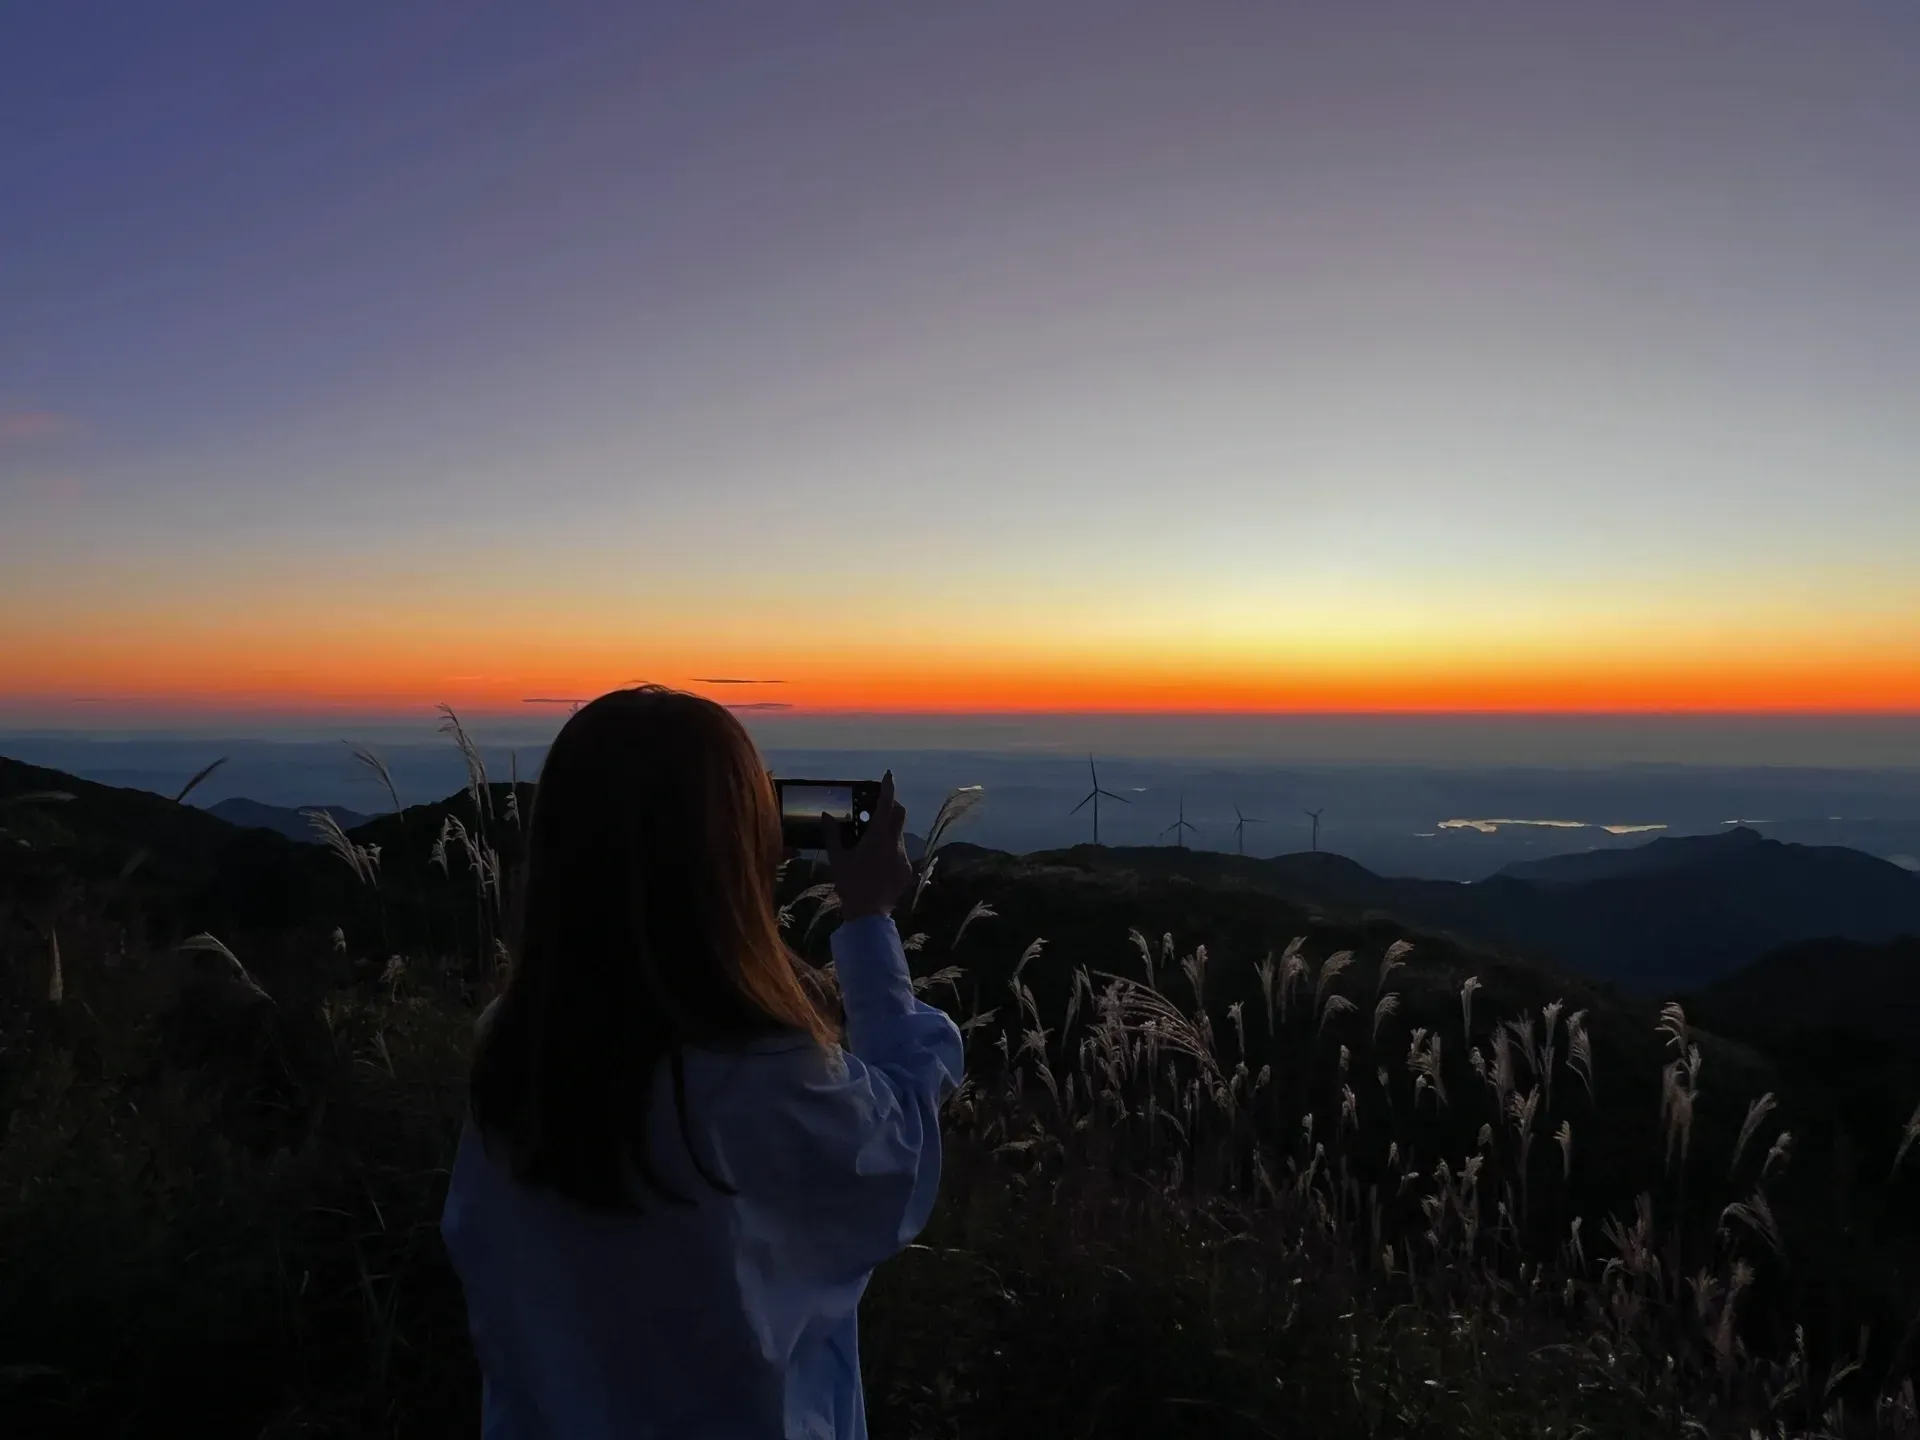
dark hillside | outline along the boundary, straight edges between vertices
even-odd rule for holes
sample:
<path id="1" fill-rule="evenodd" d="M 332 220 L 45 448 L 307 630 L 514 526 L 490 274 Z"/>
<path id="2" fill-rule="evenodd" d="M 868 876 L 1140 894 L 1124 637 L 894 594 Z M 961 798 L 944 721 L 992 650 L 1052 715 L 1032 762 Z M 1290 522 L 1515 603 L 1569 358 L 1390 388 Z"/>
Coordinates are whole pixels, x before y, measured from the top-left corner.
<path id="1" fill-rule="evenodd" d="M 0 899 L 40 930 L 65 911 L 92 908 L 123 928 L 128 946 L 169 943 L 195 931 L 210 930 L 236 937 L 274 936 L 320 924 L 337 911 L 344 886 L 321 852 L 268 831 L 240 828 L 205 811 L 148 792 L 102 785 L 0 757 Z"/>
<path id="2" fill-rule="evenodd" d="M 1327 1019 L 1321 1046 L 1312 1020 L 1295 1020 L 1281 1050 L 1303 1090 L 1338 1084 L 1331 1051 L 1347 1046 L 1355 1091 L 1377 1096 L 1376 1069 L 1403 1085 L 1411 1033 L 1420 1026 L 1444 1037 L 1454 1104 L 1428 1121 L 1437 1157 L 1469 1153 L 1485 1115 L 1469 1058 L 1460 987 L 1474 976 L 1471 1046 L 1490 1056 L 1494 1031 L 1512 1019 L 1540 1026 L 1544 1007 L 1558 1000 L 1566 1013 L 1583 1010 L 1595 1053 L 1595 1100 L 1564 1077 L 1556 1083 L 1554 1121 L 1570 1116 L 1580 1156 L 1559 1207 L 1535 1218 L 1543 1229 L 1629 1207 L 1636 1193 L 1670 1194 L 1671 1178 L 1660 1137 L 1662 1068 L 1672 1055 L 1655 1031 L 1658 1006 L 1546 963 L 1438 932 L 1376 904 L 1386 883 L 1342 857 L 1308 854 L 1272 862 L 1171 848 L 1105 850 L 1092 847 L 1022 857 L 957 845 L 948 848 L 918 910 L 901 928 L 925 933 L 928 969 L 956 962 L 969 971 L 962 1006 L 1008 1010 L 1006 979 L 1029 940 L 1049 942 L 1024 973 L 1044 1013 L 1065 1004 L 1074 967 L 1141 978 L 1145 963 L 1129 932 L 1139 928 L 1152 948 L 1159 985 L 1185 999 L 1190 992 L 1179 961 L 1203 944 L 1208 950 L 1205 991 L 1218 1036 L 1231 1034 L 1226 1007 L 1238 1001 L 1250 1038 L 1265 1031 L 1256 964 L 1302 935 L 1313 964 L 1349 948 L 1358 958 L 1334 986 L 1359 1008 Z M 1884 1183 L 1920 1078 L 1920 1067 L 1888 1068 L 1857 1049 L 1845 1056 L 1714 1023 L 1722 1013 L 1709 995 L 1688 1003 L 1703 1061 L 1689 1153 L 1711 1173 L 1726 1173 L 1746 1106 L 1766 1093 L 1775 1097 L 1769 1124 L 1794 1132 L 1797 1158 L 1775 1190 L 1808 1313 L 1846 1313 L 1846 1297 L 1874 1293 L 1882 1323 L 1892 1323 L 1907 1293 L 1889 1254 L 1920 1265 L 1920 1229 L 1903 1201 L 1911 1182 Z M 1413 943 L 1406 966 L 1379 985 L 1379 958 L 1396 939 Z M 990 904 L 996 916 L 973 922 L 958 953 L 948 960 L 951 935 L 976 901 Z M 1382 989 L 1399 993 L 1399 1008 L 1374 1033 L 1372 1010 Z M 1531 896 L 1536 887 L 1501 881 Z"/>
<path id="3" fill-rule="evenodd" d="M 1479 946 L 1529 956 L 1648 997 L 1669 997 L 1699 988 L 1786 944 L 1829 936 L 1877 943 L 1920 932 L 1920 876 L 1860 851 L 1775 842 L 1741 826 L 1720 835 L 1658 840 L 1634 849 L 1565 857 L 1469 884 L 1378 876 L 1344 857 L 1307 852 L 1265 860 L 1179 849 L 1057 851 L 1092 866 L 1124 865 L 1146 873 L 1180 873 L 1353 916 L 1378 913 Z"/>
<path id="4" fill-rule="evenodd" d="M 1659 1114 L 1662 1046 L 1654 1027 L 1657 1007 L 1554 968 L 1428 931 L 1371 906 L 1309 899 L 1318 873 L 1334 879 L 1333 893 L 1372 895 L 1369 872 L 1338 856 L 1300 854 L 1281 864 L 1174 848 L 1101 850 L 1090 846 L 1022 857 L 955 844 L 947 848 L 917 911 L 901 918 L 902 933 L 924 933 L 928 969 L 958 964 L 968 971 L 965 1005 L 1008 1013 L 1007 980 L 1029 941 L 1047 941 L 1023 974 L 1044 1013 L 1065 1006 L 1076 967 L 1143 980 L 1146 964 L 1131 931 L 1148 941 L 1157 983 L 1184 998 L 1191 996 L 1180 962 L 1202 945 L 1207 951 L 1204 991 L 1219 1036 L 1232 1034 L 1227 1008 L 1238 1003 L 1254 1051 L 1265 1027 L 1265 1001 L 1255 967 L 1302 936 L 1312 965 L 1350 949 L 1357 959 L 1334 987 L 1358 1008 L 1328 1017 L 1318 1045 L 1310 995 L 1297 999 L 1287 1054 L 1306 1071 L 1318 1066 L 1333 1083 L 1337 1049 L 1347 1045 L 1356 1089 L 1379 1094 L 1376 1071 L 1384 1068 L 1397 1086 L 1407 1074 L 1409 1035 L 1418 1026 L 1441 1036 L 1460 1089 L 1479 1086 L 1469 1069 L 1461 986 L 1474 976 L 1471 1043 L 1489 1054 L 1492 1030 L 1518 1016 L 1540 1027 L 1543 1008 L 1558 1001 L 1564 1014 L 1585 1011 L 1603 1105 L 1588 1106 L 1583 1094 L 1564 1095 L 1581 1137 L 1583 1200 L 1595 1212 L 1625 1204 L 1658 1179 L 1658 1159 L 1646 1139 Z M 1705 1085 L 1734 1110 L 1775 1082 L 1770 1064 L 1755 1050 L 1706 1037 Z M 1436 1116 L 1436 1154 L 1469 1154 L 1483 1119 L 1470 1093 L 1447 1116 Z M 1379 959 L 1396 940 L 1413 945 L 1404 967 L 1379 984 Z M 1695 1144 L 1725 1152 L 1733 1133 L 1704 1117 Z M 995 915 L 972 921 L 957 953 L 951 939 L 976 903 L 989 904 Z M 1399 1006 L 1374 1032 L 1373 1014 L 1381 992 L 1396 992 Z"/>
<path id="5" fill-rule="evenodd" d="M 1749 826 L 1734 826 L 1716 834 L 1660 837 L 1637 845 L 1619 848 L 1603 848 L 1518 862 L 1502 867 L 1498 875 L 1538 883 L 1573 884 L 1673 869 L 1748 848 L 1765 840 L 1761 833 Z"/>
<path id="6" fill-rule="evenodd" d="M 1893 1160 L 1920 1075 L 1894 1048 L 1747 1026 L 1729 1002 L 1724 1036 L 1627 993 L 1446 922 L 1493 895 L 1551 916 L 1557 890 L 1505 876 L 1477 887 L 1390 881 L 1333 854 L 1264 861 L 1177 849 L 1078 849 L 1023 857 L 953 844 L 901 920 L 918 986 L 968 1028 L 968 1085 L 947 1109 L 949 1199 L 922 1245 L 874 1278 L 862 1362 L 886 1433 L 1001 1434 L 1010 1405 L 1056 1433 L 1222 1434 L 1217 1416 L 1182 1409 L 1193 1395 L 1260 1420 L 1248 1433 L 1395 1436 L 1677 1433 L 1682 1410 L 1745 1436 L 1789 1375 L 1775 1359 L 1716 1360 L 1712 1288 L 1742 1274 L 1738 1337 L 1752 1357 L 1789 1357 L 1800 1331 L 1821 1375 L 1871 1335 L 1861 1404 L 1900 1385 L 1920 1254 L 1913 1177 Z M 204 1434 L 429 1434 L 471 1428 L 477 1389 L 457 1289 L 435 1237 L 473 1016 L 495 990 L 531 787 L 471 789 L 307 845 L 148 796 L 24 767 L 0 767 L 0 1252 L 14 1257 L 0 1292 L 0 1410 L 35 1434 L 145 1433 L 154 1415 L 219 1413 Z M 781 887 L 789 943 L 818 962 L 837 917 L 808 861 L 795 862 Z M 178 939 L 211 929 L 233 952 L 179 952 Z M 1856 1004 L 1870 1006 L 1887 974 L 1867 964 Z M 1760 1196 L 1765 1234 L 1727 1217 Z M 1625 1236 L 1643 1196 L 1646 1248 Z"/>
<path id="7" fill-rule="evenodd" d="M 1552 889 L 1553 903 L 1516 916 L 1509 933 L 1516 942 L 1549 947 L 1569 963 L 1644 990 L 1682 991 L 1736 970 L 1766 952 L 1797 941 L 1831 936 L 1878 942 L 1920 932 L 1920 876 L 1860 851 L 1749 839 L 1736 830 L 1682 864 Z"/>
<path id="8" fill-rule="evenodd" d="M 1920 1053 L 1920 937 L 1909 936 L 1879 945 L 1835 939 L 1801 942 L 1775 951 L 1711 985 L 1694 999 L 1698 1012 L 1726 1032 L 1767 1044 L 1807 1031 L 1850 1032 L 1882 1044 L 1908 1046 Z"/>
<path id="9" fill-rule="evenodd" d="M 145 863 L 171 881 L 203 880 L 212 870 L 216 854 L 234 839 L 235 826 L 207 812 L 146 791 L 105 785 L 0 757 L 0 829 L 32 844 L 60 847 L 68 864 L 88 874 L 116 874 L 137 854 L 145 853 Z M 24 827 L 38 821 L 33 832 Z"/>
<path id="10" fill-rule="evenodd" d="M 1803 1174 L 1820 1176 L 1819 1193 L 1806 1203 L 1823 1216 L 1830 1234 L 1847 1237 L 1904 1232 L 1911 1245 L 1916 1215 L 1920 1215 L 1920 1187 L 1907 1172 L 1888 1173 L 1906 1127 L 1920 1118 L 1912 1100 L 1920 1088 L 1920 940 L 1910 938 L 1880 945 L 1837 940 L 1808 941 L 1775 951 L 1689 999 L 1688 1008 L 1699 1022 L 1762 1049 L 1777 1067 L 1784 1094 L 1793 1096 Z M 1870 1252 L 1859 1259 L 1863 1269 L 1874 1263 Z"/>
<path id="11" fill-rule="evenodd" d="M 308 808 L 324 809 L 344 829 L 351 829 L 365 823 L 372 817 L 342 806 L 291 807 L 268 804 L 242 797 L 231 797 L 206 807 L 209 812 L 237 826 L 272 830 L 290 839 L 311 843 L 315 841 L 314 831 L 306 812 Z"/>

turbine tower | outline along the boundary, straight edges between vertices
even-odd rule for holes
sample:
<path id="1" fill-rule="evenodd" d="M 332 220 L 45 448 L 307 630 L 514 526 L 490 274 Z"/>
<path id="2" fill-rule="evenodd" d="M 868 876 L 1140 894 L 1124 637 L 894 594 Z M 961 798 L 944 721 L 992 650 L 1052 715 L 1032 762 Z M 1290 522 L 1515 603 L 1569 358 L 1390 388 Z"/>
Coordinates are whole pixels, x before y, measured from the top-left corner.
<path id="1" fill-rule="evenodd" d="M 1102 788 L 1099 783 L 1093 757 L 1089 754 L 1089 765 L 1092 787 L 1089 793 L 1069 813 L 1077 813 L 1091 802 L 1092 810 L 1093 844 L 1099 844 L 1098 817 L 1098 801 L 1103 796 L 1121 803 L 1131 803 L 1126 797 Z"/>
<path id="2" fill-rule="evenodd" d="M 1171 831 L 1175 836 L 1177 845 L 1181 848 L 1187 848 L 1183 832 L 1194 831 L 1196 827 L 1184 820 L 1184 790 L 1180 792 L 1178 817 L 1174 823 L 1161 832 L 1162 836 Z"/>
<path id="3" fill-rule="evenodd" d="M 1318 852 L 1318 834 L 1320 819 L 1325 807 L 1320 809 L 1303 811 L 1312 821 L 1312 832 L 1311 847 L 1314 852 Z"/>
<path id="4" fill-rule="evenodd" d="M 1245 825 L 1264 823 L 1261 819 L 1245 816 L 1236 804 L 1234 808 L 1237 817 L 1235 831 L 1238 853 L 1244 855 L 1244 829 Z"/>

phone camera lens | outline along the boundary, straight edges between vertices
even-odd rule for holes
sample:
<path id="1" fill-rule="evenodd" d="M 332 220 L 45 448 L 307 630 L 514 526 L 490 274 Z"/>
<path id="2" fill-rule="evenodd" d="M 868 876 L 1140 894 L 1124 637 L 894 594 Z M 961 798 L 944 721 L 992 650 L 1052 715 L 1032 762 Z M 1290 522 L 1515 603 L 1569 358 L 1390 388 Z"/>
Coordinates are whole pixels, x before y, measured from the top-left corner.
<path id="1" fill-rule="evenodd" d="M 869 812 L 863 810 L 858 813 L 858 818 L 861 823 L 865 823 L 869 822 L 871 817 Z"/>

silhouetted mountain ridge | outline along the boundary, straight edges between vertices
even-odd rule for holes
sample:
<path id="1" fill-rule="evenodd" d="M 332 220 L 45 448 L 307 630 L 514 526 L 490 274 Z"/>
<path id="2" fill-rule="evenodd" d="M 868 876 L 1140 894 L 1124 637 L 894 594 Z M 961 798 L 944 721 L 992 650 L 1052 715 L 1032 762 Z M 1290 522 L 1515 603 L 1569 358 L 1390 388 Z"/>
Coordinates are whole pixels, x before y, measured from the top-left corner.
<path id="1" fill-rule="evenodd" d="M 1920 937 L 1908 936 L 1881 945 L 1831 939 L 1803 941 L 1775 951 L 1711 985 L 1694 1000 L 1693 1010 L 1727 1033 L 1770 1043 L 1795 1035 L 1821 1031 L 1847 1033 L 1913 1049 L 1920 1046 Z"/>
<path id="2" fill-rule="evenodd" d="M 1920 932 L 1920 876 L 1858 850 L 1777 842 L 1743 826 L 1718 835 L 1662 838 L 1628 850 L 1595 852 L 1513 867 L 1475 883 L 1384 877 L 1339 854 L 1306 852 L 1265 859 L 1168 847 L 1077 847 L 1025 856 L 1030 867 L 1182 879 L 1224 891 L 1252 890 L 1280 898 L 1304 913 L 1359 921 L 1382 917 L 1425 933 L 1554 966 L 1643 995 L 1691 993 L 1797 942 L 1832 939 L 1879 945 Z M 201 924 L 239 918 L 256 925 L 331 924 L 344 892 L 355 895 L 345 866 L 322 847 L 291 843 L 282 830 L 241 829 L 214 813 L 141 791 L 102 785 L 0 758 L 0 804 L 27 792 L 55 792 L 72 799 L 7 807 L 0 824 L 59 838 L 66 866 L 84 880 L 111 881 L 130 865 L 139 886 L 191 899 L 182 912 Z M 494 846 L 505 874 L 515 862 L 534 786 L 494 784 L 480 813 L 469 791 L 350 827 L 356 843 L 380 846 L 383 899 L 398 927 L 407 925 L 411 895 L 421 905 L 435 889 L 428 854 L 450 817 Z M 944 854 L 947 868 L 997 853 L 957 843 Z"/>
<path id="3" fill-rule="evenodd" d="M 1518 862 L 1501 868 L 1497 875 L 1539 883 L 1574 883 L 1668 870 L 1766 843 L 1766 837 L 1752 827 L 1740 825 L 1716 834 L 1661 837 L 1635 846 L 1600 848 Z"/>
<path id="4" fill-rule="evenodd" d="M 241 828 L 205 810 L 145 791 L 105 785 L 0 757 L 0 906 L 35 904 L 51 915 L 90 892 L 132 935 L 163 943 L 195 930 L 215 930 L 227 935 L 272 935 L 315 923 L 342 904 L 346 888 L 344 867 L 321 848 L 298 843 L 270 830 Z"/>
<path id="5" fill-rule="evenodd" d="M 1402 922 L 1493 948 L 1528 955 L 1640 993 L 1678 994 L 1697 989 L 1785 945 L 1824 937 L 1878 943 L 1920 933 L 1920 876 L 1861 851 L 1775 842 L 1744 826 L 1715 836 L 1663 838 L 1632 850 L 1557 858 L 1517 875 L 1510 869 L 1471 884 L 1380 876 L 1343 857 L 1311 852 L 1261 859 L 1173 848 L 1098 849 L 1087 845 L 1051 854 L 1083 863 L 1189 876 L 1261 889 L 1309 906 L 1392 916 Z M 1527 878 L 1543 869 L 1556 878 Z"/>
<path id="6" fill-rule="evenodd" d="M 207 811 L 237 826 L 270 830 L 296 841 L 318 843 L 306 811 L 325 810 L 343 830 L 352 830 L 377 817 L 336 805 L 289 807 L 273 805 L 243 797 L 231 797 L 205 807 Z"/>
<path id="7" fill-rule="evenodd" d="M 100 784 L 61 772 L 0 757 L 0 805 L 7 806 L 0 828 L 12 832 L 31 824 L 36 832 L 73 853 L 73 858 L 110 865 L 117 870 L 139 851 L 149 852 L 149 864 L 190 873 L 206 865 L 212 854 L 232 838 L 235 828 L 223 818 L 153 793 Z"/>

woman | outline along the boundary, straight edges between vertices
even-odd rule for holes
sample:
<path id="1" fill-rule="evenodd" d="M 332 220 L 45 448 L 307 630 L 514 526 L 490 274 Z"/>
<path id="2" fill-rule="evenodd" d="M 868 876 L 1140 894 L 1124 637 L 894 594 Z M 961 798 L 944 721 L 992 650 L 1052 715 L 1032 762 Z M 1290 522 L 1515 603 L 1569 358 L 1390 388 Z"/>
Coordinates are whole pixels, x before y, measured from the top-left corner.
<path id="1" fill-rule="evenodd" d="M 891 909 L 911 878 L 891 773 L 862 840 L 843 852 L 830 826 L 830 859 L 843 915 L 831 943 L 846 1018 L 843 1048 L 780 937 L 773 898 L 781 835 L 771 782 L 744 728 L 719 704 L 648 686 L 602 696 L 570 718 L 547 756 L 531 818 L 520 938 L 507 988 L 482 1022 L 463 1134 L 441 1227 L 463 1287 L 484 1381 L 483 1434 L 491 1440 L 865 1435 L 854 1313 L 871 1269 L 909 1243 L 930 1215 L 941 1169 L 937 1108 L 962 1076 L 962 1039 L 948 1016 L 915 1000 Z"/>

